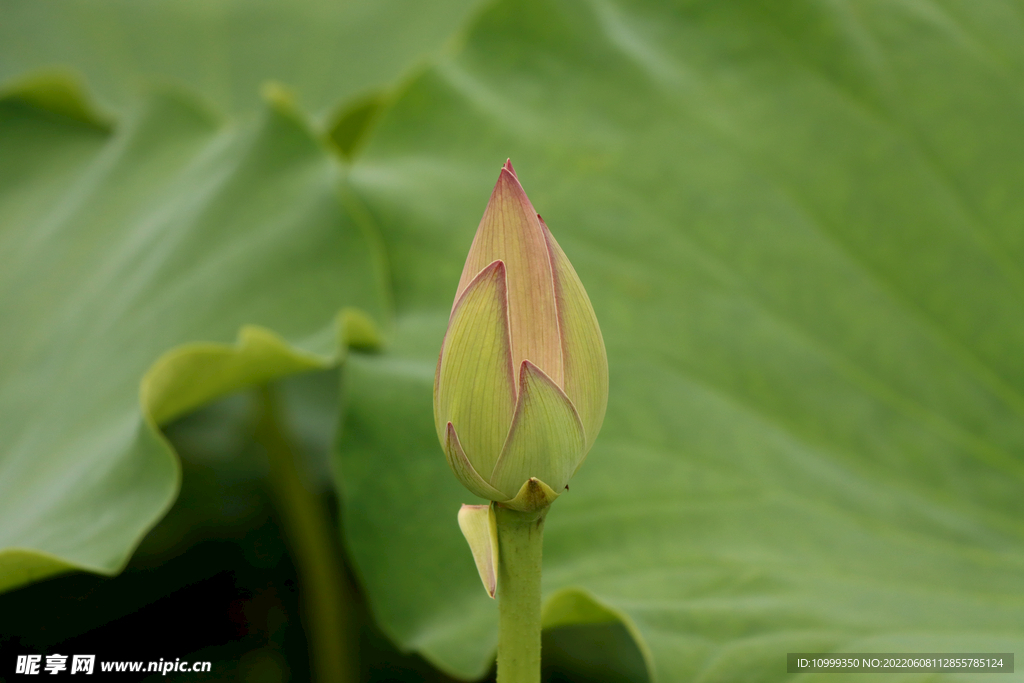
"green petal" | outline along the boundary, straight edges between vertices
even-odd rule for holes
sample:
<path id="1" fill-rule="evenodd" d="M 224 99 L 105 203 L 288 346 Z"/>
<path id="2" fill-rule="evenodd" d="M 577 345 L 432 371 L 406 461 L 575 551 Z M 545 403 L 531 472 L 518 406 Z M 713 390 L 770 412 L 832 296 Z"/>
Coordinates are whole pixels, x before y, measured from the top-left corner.
<path id="1" fill-rule="evenodd" d="M 486 592 L 493 599 L 496 589 L 496 571 L 498 563 L 498 548 L 496 518 L 491 505 L 462 505 L 458 514 L 458 521 L 460 528 L 470 547 L 478 571 Z"/>
<path id="2" fill-rule="evenodd" d="M 486 267 L 466 289 L 453 310 L 443 345 L 435 377 L 434 400 L 435 425 L 442 445 L 447 441 L 446 426 L 450 421 L 457 428 L 464 453 L 478 472 L 491 472 L 504 444 L 513 415 L 515 402 L 515 389 L 511 363 L 507 314 L 507 301 L 504 263 L 497 261 Z"/>
<path id="3" fill-rule="evenodd" d="M 585 438 L 583 427 L 574 407 L 563 391 L 541 370 L 529 361 L 523 361 L 520 372 L 519 399 L 506 444 L 490 478 L 491 484 L 511 498 L 518 494 L 524 482 L 533 477 L 549 482 L 554 491 L 559 491 L 567 484 L 584 452 Z"/>
<path id="4" fill-rule="evenodd" d="M 606 411 L 608 396 L 608 365 L 603 337 L 594 311 L 588 296 L 575 270 L 543 221 L 541 220 L 551 257 L 562 344 L 564 377 L 561 385 L 579 414 L 586 436 L 585 454 L 589 451 L 600 430 Z"/>
<path id="5" fill-rule="evenodd" d="M 560 495 L 544 482 L 536 478 L 530 478 L 523 484 L 515 498 L 500 502 L 503 506 L 523 512 L 531 512 L 550 505 Z"/>
<path id="6" fill-rule="evenodd" d="M 526 358 L 539 367 L 558 384 L 562 383 L 562 354 L 549 252 L 538 216 L 508 161 L 500 173 L 466 260 L 457 295 L 461 295 L 481 270 L 495 260 L 503 261 L 507 270 L 508 310 L 512 352 L 512 367 L 517 368 Z"/>
<path id="7" fill-rule="evenodd" d="M 505 498 L 503 494 L 485 481 L 469 461 L 465 454 L 454 426 L 449 422 L 447 426 L 447 434 L 443 444 L 448 463 L 462 484 L 473 493 L 482 498 L 493 500 L 501 500 Z"/>

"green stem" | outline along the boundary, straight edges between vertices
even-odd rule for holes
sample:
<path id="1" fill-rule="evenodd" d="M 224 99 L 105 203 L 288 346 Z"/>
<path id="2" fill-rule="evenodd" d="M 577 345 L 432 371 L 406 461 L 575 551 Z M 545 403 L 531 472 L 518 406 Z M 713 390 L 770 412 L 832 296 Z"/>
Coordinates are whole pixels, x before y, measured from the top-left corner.
<path id="1" fill-rule="evenodd" d="M 497 665 L 497 683 L 540 683 L 541 623 L 541 574 L 544 519 L 549 508 L 545 507 L 537 511 L 526 513 L 495 505 L 499 549 L 498 566 L 499 636 Z"/>
<path id="2" fill-rule="evenodd" d="M 332 528 L 328 509 L 322 496 L 307 486 L 296 462 L 296 455 L 280 419 L 278 401 L 271 387 L 263 386 L 260 390 L 260 415 L 256 433 L 257 440 L 266 450 L 269 463 L 269 481 L 271 494 L 298 577 L 303 624 L 309 647 L 312 679 L 318 683 L 347 683 L 358 679 L 358 670 L 355 658 L 355 626 L 352 608 L 355 603 L 352 586 L 341 558 L 338 540 Z"/>

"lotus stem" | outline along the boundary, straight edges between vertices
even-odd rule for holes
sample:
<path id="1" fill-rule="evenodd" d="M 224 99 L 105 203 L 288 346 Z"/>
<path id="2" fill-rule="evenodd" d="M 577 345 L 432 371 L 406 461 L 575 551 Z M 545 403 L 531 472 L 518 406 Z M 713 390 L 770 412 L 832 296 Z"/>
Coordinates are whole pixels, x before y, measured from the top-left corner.
<path id="1" fill-rule="evenodd" d="M 344 565 L 325 502 L 316 491 L 310 491 L 299 469 L 295 450 L 281 421 L 279 401 L 272 387 L 264 386 L 259 389 L 260 414 L 256 437 L 267 453 L 269 464 L 269 481 L 273 502 L 298 576 L 302 620 L 308 643 L 312 680 L 316 683 L 349 683 L 358 680 L 358 668 L 356 660 L 354 602 L 352 586 Z"/>
<path id="2" fill-rule="evenodd" d="M 530 512 L 521 512 L 496 504 L 495 508 L 499 551 L 498 568 L 499 636 L 497 663 L 497 683 L 539 683 L 541 670 L 541 593 L 543 526 L 549 506 Z"/>

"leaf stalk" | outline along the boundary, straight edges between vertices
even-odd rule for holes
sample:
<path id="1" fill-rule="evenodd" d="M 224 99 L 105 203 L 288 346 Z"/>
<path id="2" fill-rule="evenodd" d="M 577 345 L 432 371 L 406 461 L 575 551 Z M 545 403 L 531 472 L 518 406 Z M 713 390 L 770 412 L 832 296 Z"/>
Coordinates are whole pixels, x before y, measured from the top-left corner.
<path id="1" fill-rule="evenodd" d="M 275 508 L 298 575 L 303 625 L 309 645 L 312 680 L 316 683 L 350 683 L 357 680 L 355 600 L 326 505 L 317 492 L 310 490 L 299 469 L 298 456 L 281 420 L 279 401 L 273 387 L 264 386 L 259 389 L 260 417 L 257 427 L 257 439 L 266 450 L 269 463 L 269 484 Z"/>

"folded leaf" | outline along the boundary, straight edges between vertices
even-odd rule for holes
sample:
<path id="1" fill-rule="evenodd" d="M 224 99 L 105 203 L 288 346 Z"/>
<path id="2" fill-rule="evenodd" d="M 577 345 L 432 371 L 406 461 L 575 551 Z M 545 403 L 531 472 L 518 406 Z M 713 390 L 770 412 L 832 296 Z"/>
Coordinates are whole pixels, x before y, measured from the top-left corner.
<path id="1" fill-rule="evenodd" d="M 355 335 L 359 314 L 344 315 L 345 330 L 335 318 L 344 306 L 358 307 L 378 318 L 383 310 L 372 247 L 337 202 L 339 167 L 301 119 L 280 102 L 269 105 L 256 126 L 227 126 L 186 95 L 156 95 L 111 132 L 86 115 L 87 102 L 73 106 L 74 88 L 54 95 L 61 82 L 44 78 L 35 94 L 29 82 L 0 98 L 0 284 L 0 524 L 0 590 L 74 567 L 111 575 L 122 567 L 143 534 L 160 518 L 177 495 L 179 463 L 158 430 L 158 424 L 220 394 L 286 374 L 334 364 L 340 356 L 342 336 Z"/>

